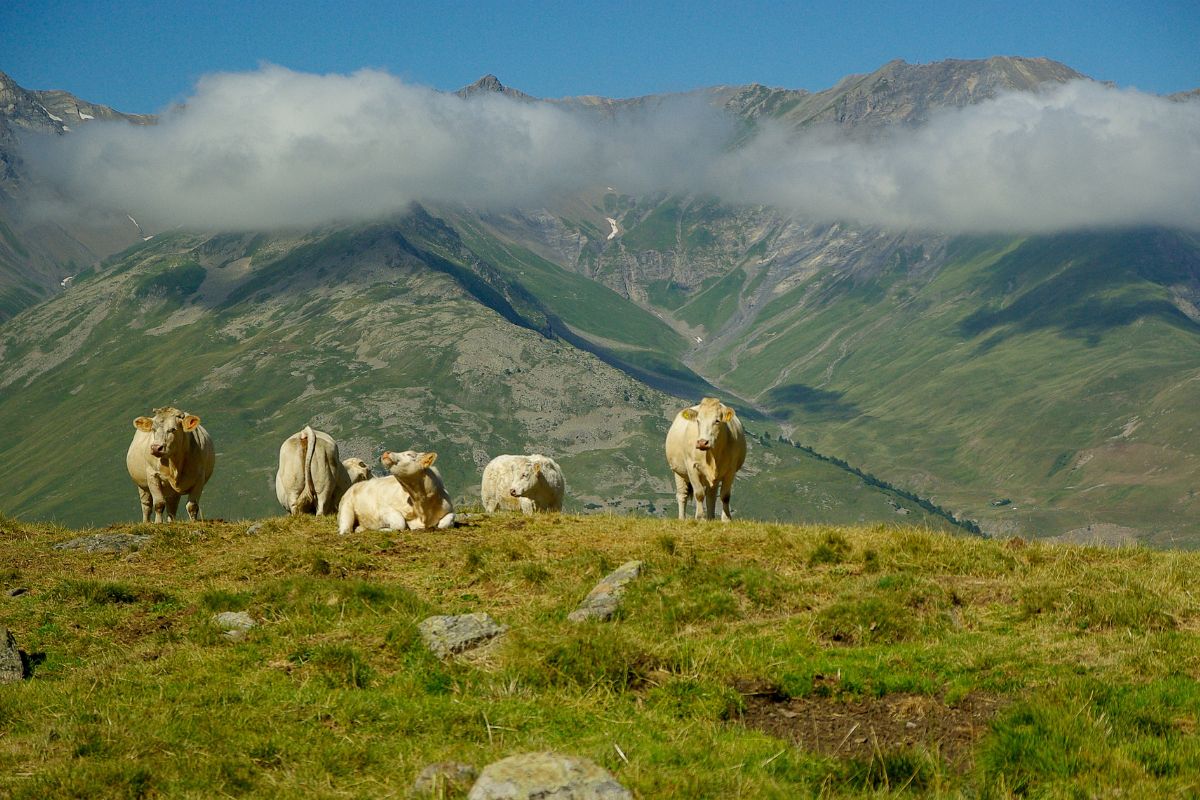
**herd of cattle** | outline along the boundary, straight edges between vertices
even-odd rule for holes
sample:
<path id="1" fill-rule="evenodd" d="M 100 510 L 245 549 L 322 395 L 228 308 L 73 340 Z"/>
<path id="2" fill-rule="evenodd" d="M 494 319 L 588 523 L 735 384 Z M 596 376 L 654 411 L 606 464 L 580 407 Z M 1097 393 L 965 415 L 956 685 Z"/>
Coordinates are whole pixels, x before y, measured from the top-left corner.
<path id="1" fill-rule="evenodd" d="M 390 475 L 375 478 L 365 461 L 355 458 L 340 459 L 337 444 L 329 435 L 309 426 L 287 438 L 280 447 L 276 486 L 278 502 L 290 513 L 337 514 L 340 535 L 364 529 L 443 529 L 454 525 L 455 509 L 438 470 L 434 466 L 436 452 L 384 452 L 379 459 Z M 134 420 L 135 433 L 127 454 L 127 469 L 138 490 L 144 522 L 174 520 L 181 496 L 188 495 L 187 514 L 194 521 L 200 518 L 200 497 L 215 468 L 215 448 L 199 417 L 168 406 Z M 679 518 L 683 520 L 688 499 L 695 497 L 695 518 L 714 519 L 718 495 L 722 503 L 721 519 L 729 520 L 732 483 L 746 456 L 745 432 L 734 410 L 714 398 L 707 398 L 677 413 L 664 442 L 667 462 L 674 475 Z M 565 484 L 560 466 L 544 455 L 500 455 L 490 461 L 482 473 L 481 495 L 485 511 L 512 510 L 527 514 L 561 510 Z"/>

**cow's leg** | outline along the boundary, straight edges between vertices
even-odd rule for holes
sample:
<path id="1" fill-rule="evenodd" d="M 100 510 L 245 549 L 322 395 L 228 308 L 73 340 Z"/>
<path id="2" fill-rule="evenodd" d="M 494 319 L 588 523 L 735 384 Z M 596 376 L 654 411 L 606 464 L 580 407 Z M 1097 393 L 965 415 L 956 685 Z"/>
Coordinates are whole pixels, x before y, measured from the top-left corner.
<path id="1" fill-rule="evenodd" d="M 704 519 L 709 520 L 715 519 L 716 514 L 716 504 L 718 493 L 718 486 L 715 484 L 705 487 L 704 500 Z"/>
<path id="2" fill-rule="evenodd" d="M 455 514 L 451 512 L 443 517 L 437 524 L 437 529 L 445 529 L 453 527 L 455 520 Z"/>
<path id="3" fill-rule="evenodd" d="M 153 499 L 148 489 L 138 486 L 139 498 L 142 511 L 142 520 L 144 524 L 150 522 L 153 505 Z"/>
<path id="4" fill-rule="evenodd" d="M 203 491 L 203 486 L 200 486 L 188 494 L 188 502 L 186 508 L 190 521 L 195 522 L 203 519 L 200 513 L 200 502 Z"/>
<path id="5" fill-rule="evenodd" d="M 732 476 L 723 481 L 721 487 L 722 517 L 722 521 L 728 522 L 732 520 L 730 507 L 731 491 L 733 480 Z"/>
<path id="6" fill-rule="evenodd" d="M 356 513 L 353 498 L 347 503 L 344 498 L 339 508 L 338 515 L 338 523 L 339 535 L 342 535 L 354 532 L 356 523 Z"/>
<path id="7" fill-rule="evenodd" d="M 534 515 L 536 508 L 533 500 L 526 497 L 520 497 L 518 500 L 522 514 L 529 516 Z"/>
<path id="8" fill-rule="evenodd" d="M 683 476 L 673 472 L 676 486 L 676 496 L 678 507 L 678 520 L 684 520 L 688 497 L 692 494 L 692 487 L 688 479 Z"/>
<path id="9" fill-rule="evenodd" d="M 166 515 L 166 522 L 174 522 L 178 517 L 178 509 L 181 495 L 172 493 L 167 495 L 165 499 Z"/>
<path id="10" fill-rule="evenodd" d="M 151 496 L 156 523 L 163 523 L 166 505 L 166 503 L 161 479 L 156 473 L 148 477 L 148 490 Z"/>

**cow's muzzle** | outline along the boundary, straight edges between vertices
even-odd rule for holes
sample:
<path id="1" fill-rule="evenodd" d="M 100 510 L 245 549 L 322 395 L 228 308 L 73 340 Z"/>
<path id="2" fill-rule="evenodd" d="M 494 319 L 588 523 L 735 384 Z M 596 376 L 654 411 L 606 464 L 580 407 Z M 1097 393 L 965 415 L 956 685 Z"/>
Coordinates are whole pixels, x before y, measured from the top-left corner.
<path id="1" fill-rule="evenodd" d="M 520 497 L 520 496 L 517 490 L 513 489 L 510 489 L 510 493 L 509 491 L 510 496 L 515 497 L 513 498 Z"/>
<path id="2" fill-rule="evenodd" d="M 156 457 L 160 457 L 164 455 L 165 449 L 162 445 L 158 445 L 152 444 L 149 449 L 152 456 Z"/>
<path id="3" fill-rule="evenodd" d="M 710 446 L 710 442 L 706 439 L 701 439 L 696 441 L 696 449 L 703 451 L 707 451 Z"/>

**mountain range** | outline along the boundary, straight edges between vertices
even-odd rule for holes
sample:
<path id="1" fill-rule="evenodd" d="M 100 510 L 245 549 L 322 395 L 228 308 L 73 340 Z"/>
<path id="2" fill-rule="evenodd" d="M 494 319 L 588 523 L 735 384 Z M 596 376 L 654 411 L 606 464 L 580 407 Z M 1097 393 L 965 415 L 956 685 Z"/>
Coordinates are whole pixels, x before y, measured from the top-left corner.
<path id="1" fill-rule="evenodd" d="M 134 218 L 105 212 L 51 224 L 35 212 L 54 192 L 22 165 L 23 137 L 69 136 L 78 125 L 155 123 L 58 93 L 25 91 L 0 74 L 0 430 L 0 512 L 82 524 L 130 518 L 137 503 L 120 461 L 133 417 L 172 402 L 201 415 L 217 440 L 219 459 L 210 510 L 227 517 L 275 513 L 269 488 L 279 441 L 309 422 L 339 437 L 345 454 L 374 460 L 384 448 L 438 449 L 451 490 L 470 503 L 485 459 L 501 452 L 545 450 L 563 462 L 576 509 L 674 513 L 660 442 L 674 409 L 712 393 L 735 403 L 753 435 L 748 468 L 735 491 L 735 514 L 792 521 L 974 521 L 988 534 L 1200 547 L 1200 459 L 1193 432 L 1200 419 L 1200 240 L 1195 231 L 1148 226 L 1033 234 L 965 234 L 813 220 L 774 206 L 734 204 L 703 193 L 630 193 L 605 185 L 504 212 L 427 201 L 374 220 L 293 231 L 143 231 Z M 767 121 L 800 132 L 818 127 L 850 141 L 870 141 L 900 128 L 920 129 L 938 109 L 972 106 L 1006 92 L 1033 92 L 1086 77 L 1046 59 L 995 58 L 916 65 L 895 61 L 816 93 L 754 85 L 702 89 L 690 94 L 730 114 L 746 132 Z M 610 117 L 669 101 L 670 97 L 534 99 L 488 76 L 458 93 L 465 100 L 488 94 Z M 87 469 L 31 469 L 71 453 Z"/>

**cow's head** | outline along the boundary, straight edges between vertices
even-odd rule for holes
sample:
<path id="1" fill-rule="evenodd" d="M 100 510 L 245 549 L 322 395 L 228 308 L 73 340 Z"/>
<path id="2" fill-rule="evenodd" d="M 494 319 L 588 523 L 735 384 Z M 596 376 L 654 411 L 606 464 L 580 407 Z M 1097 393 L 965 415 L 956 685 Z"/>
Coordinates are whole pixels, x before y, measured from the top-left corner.
<path id="1" fill-rule="evenodd" d="M 343 460 L 343 464 L 349 475 L 351 484 L 361 482 L 369 479 L 371 475 L 370 469 L 366 462 L 361 459 L 355 458 L 348 458 Z"/>
<path id="2" fill-rule="evenodd" d="M 513 498 L 525 496 L 537 483 L 542 470 L 542 462 L 530 459 L 526 461 L 522 469 L 514 478 L 509 493 Z"/>
<path id="3" fill-rule="evenodd" d="M 154 458 L 167 459 L 181 454 L 185 445 L 186 435 L 200 426 L 200 417 L 186 413 L 172 407 L 155 409 L 153 417 L 142 416 L 134 419 L 134 425 L 137 430 L 150 434 L 149 451 Z"/>
<path id="4" fill-rule="evenodd" d="M 697 406 L 686 409 L 679 413 L 687 420 L 694 421 L 697 425 L 697 437 L 695 441 L 695 448 L 701 451 L 706 451 L 718 445 L 726 434 L 728 430 L 726 423 L 730 422 L 735 416 L 734 409 L 723 405 L 717 398 L 706 397 Z"/>
<path id="5" fill-rule="evenodd" d="M 434 464 L 437 458 L 436 452 L 425 452 L 407 451 L 396 453 L 385 451 L 380 458 L 382 464 L 394 476 L 398 478 L 408 478 L 415 477 Z"/>

